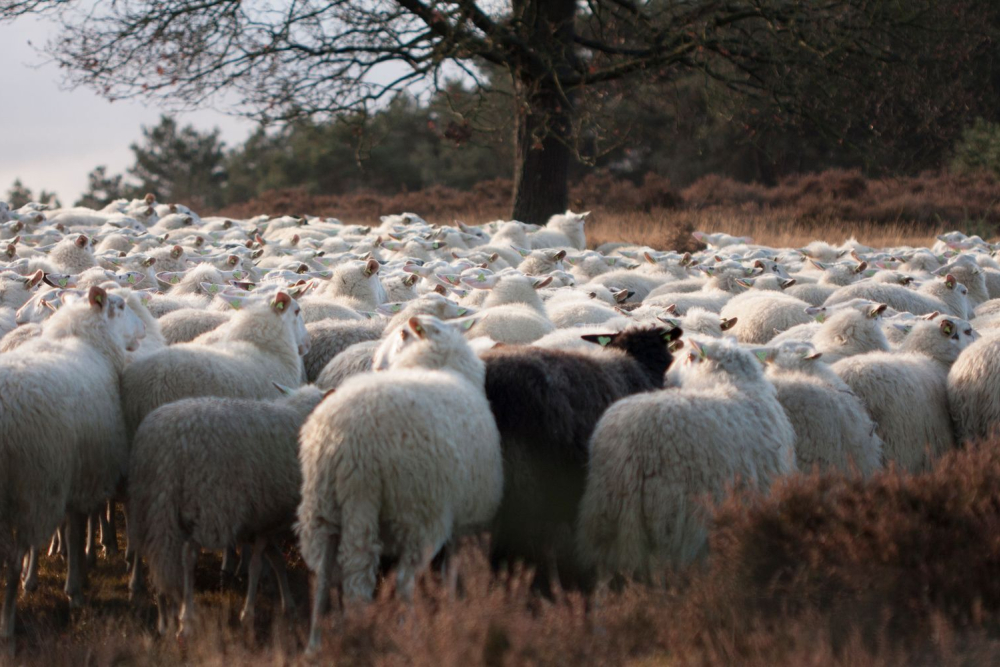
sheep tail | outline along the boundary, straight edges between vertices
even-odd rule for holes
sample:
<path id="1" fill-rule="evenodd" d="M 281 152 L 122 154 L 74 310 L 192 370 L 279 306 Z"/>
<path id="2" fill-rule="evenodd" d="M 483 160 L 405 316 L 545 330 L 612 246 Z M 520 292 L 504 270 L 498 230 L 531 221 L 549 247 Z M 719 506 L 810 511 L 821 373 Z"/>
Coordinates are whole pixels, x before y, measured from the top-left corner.
<path id="1" fill-rule="evenodd" d="M 651 546 L 645 520 L 643 491 L 645 478 L 641 458 L 635 451 L 626 453 L 618 460 L 602 464 L 592 459 L 592 466 L 580 511 L 578 548 L 580 559 L 586 567 L 598 569 L 598 574 L 619 572 L 629 575 L 646 567 L 650 554 Z M 613 480 L 629 480 L 624 488 L 615 483 L 607 483 Z M 617 469 L 604 474 L 601 468 L 605 466 Z"/>
<path id="2" fill-rule="evenodd" d="M 184 525 L 180 512 L 183 491 L 181 475 L 177 474 L 176 462 L 171 465 L 153 456 L 143 471 L 156 476 L 152 479 L 142 479 L 148 475 L 134 473 L 130 481 L 130 497 L 127 506 L 130 539 L 134 539 L 139 555 L 145 558 L 149 567 L 151 579 L 156 589 L 165 594 L 180 597 L 183 583 L 182 550 L 189 531 Z"/>

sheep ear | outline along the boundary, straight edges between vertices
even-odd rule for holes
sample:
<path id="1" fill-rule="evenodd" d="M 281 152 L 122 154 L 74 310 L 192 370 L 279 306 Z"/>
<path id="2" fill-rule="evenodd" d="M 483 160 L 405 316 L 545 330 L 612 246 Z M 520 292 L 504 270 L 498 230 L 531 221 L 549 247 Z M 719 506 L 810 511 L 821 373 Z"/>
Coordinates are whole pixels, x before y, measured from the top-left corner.
<path id="1" fill-rule="evenodd" d="M 735 281 L 737 284 L 747 289 L 752 288 L 756 280 L 750 279 L 736 278 Z"/>
<path id="2" fill-rule="evenodd" d="M 157 280 L 167 285 L 175 285 L 180 283 L 185 274 L 184 272 L 161 272 L 156 274 Z"/>
<path id="3" fill-rule="evenodd" d="M 405 305 L 403 302 L 392 302 L 388 303 L 380 304 L 376 306 L 376 311 L 382 315 L 391 316 L 396 314 L 402 311 Z"/>
<path id="4" fill-rule="evenodd" d="M 561 250 L 554 254 L 549 258 L 554 262 L 563 260 L 566 256 L 566 250 Z"/>
<path id="5" fill-rule="evenodd" d="M 240 257 L 236 255 L 229 255 L 227 260 L 228 266 L 234 266 L 238 265 L 241 261 Z"/>
<path id="6" fill-rule="evenodd" d="M 677 340 L 673 341 L 667 346 L 670 353 L 676 353 L 684 347 L 684 342 L 682 338 Z"/>
<path id="7" fill-rule="evenodd" d="M 489 257 L 490 264 L 495 262 L 500 258 L 499 253 L 495 252 L 493 252 Z"/>
<path id="8" fill-rule="evenodd" d="M 622 289 L 614 293 L 613 295 L 617 303 L 623 303 L 632 295 L 635 293 L 626 289 Z M 597 297 L 596 293 L 591 293 L 595 299 Z"/>
<path id="9" fill-rule="evenodd" d="M 955 326 L 954 322 L 948 319 L 942 319 L 940 326 L 942 333 L 947 336 L 952 336 L 955 331 Z"/>
<path id="10" fill-rule="evenodd" d="M 292 303 L 292 297 L 284 291 L 279 291 L 275 296 L 273 301 L 271 302 L 271 306 L 275 313 L 280 315 L 288 310 L 288 306 Z"/>
<path id="11" fill-rule="evenodd" d="M 184 249 L 178 245 L 174 245 L 171 250 L 170 255 L 171 259 L 177 259 L 181 257 L 184 253 Z"/>
<path id="12" fill-rule="evenodd" d="M 868 264 L 866 261 L 862 261 L 855 269 L 855 273 L 861 274 L 862 273 L 867 270 L 868 266 Z"/>
<path id="13" fill-rule="evenodd" d="M 98 286 L 91 286 L 88 292 L 88 301 L 91 307 L 98 311 L 100 311 L 105 308 L 108 300 L 106 291 L 102 288 Z"/>
<path id="14" fill-rule="evenodd" d="M 369 259 L 365 266 L 364 273 L 367 278 L 373 275 L 378 273 L 381 265 L 376 259 Z"/>
<path id="15" fill-rule="evenodd" d="M 729 319 L 722 318 L 720 322 L 720 327 L 722 331 L 727 331 L 733 328 L 738 320 L 737 316 Z"/>
<path id="16" fill-rule="evenodd" d="M 664 323 L 669 325 L 673 329 L 677 329 L 680 325 L 680 320 L 675 318 L 664 317 L 657 315 L 657 320 Z"/>
<path id="17" fill-rule="evenodd" d="M 530 250 L 516 246 L 512 246 L 512 248 L 520 254 L 522 258 L 527 256 L 530 255 Z"/>
<path id="18" fill-rule="evenodd" d="M 76 287 L 76 277 L 66 274 L 53 274 L 45 274 L 43 279 L 45 283 L 54 287 L 65 288 Z"/>
<path id="19" fill-rule="evenodd" d="M 425 339 L 427 336 L 427 331 L 421 323 L 418 317 L 411 317 L 407 322 L 407 326 L 410 331 L 420 339 Z"/>
<path id="20" fill-rule="evenodd" d="M 656 264 L 657 263 L 655 257 L 654 259 L 648 251 L 643 253 L 643 255 L 647 262 L 654 264 Z"/>
<path id="21" fill-rule="evenodd" d="M 928 320 L 933 320 L 940 315 L 940 311 L 934 311 L 934 312 L 922 316 L 923 319 Z"/>
<path id="22" fill-rule="evenodd" d="M 813 265 L 817 269 L 825 271 L 829 266 L 829 265 L 819 261 L 809 258 L 809 263 Z"/>
<path id="23" fill-rule="evenodd" d="M 547 276 L 546 278 L 536 281 L 534 281 L 533 286 L 535 290 L 541 289 L 549 285 L 553 280 L 553 276 Z"/>
<path id="24" fill-rule="evenodd" d="M 879 316 L 888 308 L 887 304 L 878 304 L 869 310 L 869 317 L 873 319 Z"/>
<path id="25" fill-rule="evenodd" d="M 706 236 L 704 232 L 696 231 L 691 234 L 696 241 L 704 243 L 704 240 Z"/>
<path id="26" fill-rule="evenodd" d="M 912 329 L 912 325 L 895 322 L 894 321 L 893 325 L 897 330 L 902 332 L 905 334 L 909 334 Z"/>
<path id="27" fill-rule="evenodd" d="M 290 395 L 295 392 L 293 389 L 276 382 L 272 381 L 272 385 L 283 395 Z"/>
<path id="28" fill-rule="evenodd" d="M 143 267 L 147 268 L 153 266 L 156 262 L 156 258 L 152 257 L 146 257 L 141 263 Z"/>
<path id="29" fill-rule="evenodd" d="M 617 261 L 617 257 L 604 257 L 603 260 L 605 264 L 612 267 L 616 265 Z M 575 264 L 577 260 L 572 260 L 571 263 Z"/>
<path id="30" fill-rule="evenodd" d="M 781 282 L 781 287 L 783 290 L 795 285 L 797 281 L 794 279 L 786 279 Z"/>
<path id="31" fill-rule="evenodd" d="M 40 269 L 33 274 L 25 279 L 25 283 L 28 289 L 33 289 L 43 280 L 44 276 L 44 271 Z"/>
<path id="32" fill-rule="evenodd" d="M 822 357 L 822 352 L 813 352 L 813 353 L 803 356 L 803 359 L 811 361 L 816 360 Z"/>
<path id="33" fill-rule="evenodd" d="M 683 330 L 678 326 L 674 326 L 671 330 L 666 330 L 660 329 L 662 338 L 667 342 L 671 343 L 680 339 L 683 334 Z"/>
<path id="34" fill-rule="evenodd" d="M 75 241 L 75 245 L 80 248 L 85 248 L 89 242 L 87 236 L 80 234 Z"/>
<path id="35" fill-rule="evenodd" d="M 420 276 L 416 274 L 409 274 L 402 281 L 405 286 L 411 287 L 415 285 L 419 280 Z"/>
<path id="36" fill-rule="evenodd" d="M 590 334 L 581 336 L 582 340 L 605 347 L 609 345 L 620 335 L 616 333 L 609 333 L 607 334 Z"/>
<path id="37" fill-rule="evenodd" d="M 954 289 L 957 282 L 956 278 L 951 274 L 947 274 L 945 278 L 945 285 L 950 289 Z"/>
<path id="38" fill-rule="evenodd" d="M 478 314 L 461 317 L 461 316 L 448 321 L 447 323 L 457 329 L 460 333 L 464 334 L 469 331 L 481 320 L 482 316 Z M 460 309 L 460 315 L 467 311 Z"/>
<path id="39" fill-rule="evenodd" d="M 199 282 L 199 289 L 204 293 L 209 296 L 214 296 L 223 290 L 223 286 L 217 285 L 212 283 L 204 282 Z"/>

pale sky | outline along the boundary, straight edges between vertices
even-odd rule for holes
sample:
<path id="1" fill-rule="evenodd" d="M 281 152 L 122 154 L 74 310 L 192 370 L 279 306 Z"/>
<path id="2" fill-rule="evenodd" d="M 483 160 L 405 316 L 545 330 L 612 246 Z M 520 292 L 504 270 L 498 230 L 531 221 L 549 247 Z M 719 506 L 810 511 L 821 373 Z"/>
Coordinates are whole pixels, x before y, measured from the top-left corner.
<path id="1" fill-rule="evenodd" d="M 70 92 L 62 89 L 58 68 L 54 64 L 40 65 L 46 59 L 31 46 L 43 46 L 54 31 L 53 25 L 44 19 L 29 17 L 10 24 L 0 24 L 0 86 L 3 92 L 0 104 L 0 201 L 18 176 L 36 194 L 42 189 L 56 192 L 64 205 L 70 206 L 86 189 L 87 175 L 97 165 L 107 165 L 110 173 L 121 173 L 133 162 L 129 144 L 141 138 L 141 126 L 157 124 L 161 111 L 154 106 L 144 106 L 137 101 L 108 102 L 85 87 Z M 255 127 L 251 121 L 210 110 L 178 115 L 179 121 L 207 131 L 217 126 L 229 148 L 242 142 Z"/>

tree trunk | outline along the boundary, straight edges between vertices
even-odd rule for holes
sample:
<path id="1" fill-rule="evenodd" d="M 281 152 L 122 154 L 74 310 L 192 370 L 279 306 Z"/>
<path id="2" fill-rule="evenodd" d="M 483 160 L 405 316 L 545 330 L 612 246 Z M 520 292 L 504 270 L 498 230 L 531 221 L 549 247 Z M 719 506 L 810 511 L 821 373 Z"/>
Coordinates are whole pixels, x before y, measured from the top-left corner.
<path id="1" fill-rule="evenodd" d="M 570 128 L 570 111 L 557 93 L 545 91 L 527 95 L 517 116 L 513 208 L 512 219 L 535 224 L 545 224 L 551 215 L 564 212 L 567 208 L 568 192 L 568 176 L 571 154 L 568 144 Z"/>
<path id="2" fill-rule="evenodd" d="M 514 0 L 514 13 L 529 29 L 526 38 L 536 45 L 541 61 L 549 65 L 543 68 L 536 63 L 518 63 L 514 75 L 516 115 L 514 182 L 512 218 L 527 223 L 544 224 L 551 215 L 564 212 L 567 208 L 569 167 L 572 153 L 570 143 L 573 106 L 572 93 L 561 89 L 558 83 L 560 74 L 572 69 L 575 63 L 573 41 L 576 0 Z"/>

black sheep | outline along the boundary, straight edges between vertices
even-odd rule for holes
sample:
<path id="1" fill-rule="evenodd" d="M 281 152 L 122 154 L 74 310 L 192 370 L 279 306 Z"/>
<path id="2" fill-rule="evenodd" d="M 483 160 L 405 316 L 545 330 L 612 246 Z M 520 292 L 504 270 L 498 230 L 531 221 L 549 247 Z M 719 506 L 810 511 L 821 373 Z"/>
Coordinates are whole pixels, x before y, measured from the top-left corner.
<path id="1" fill-rule="evenodd" d="M 673 360 L 669 347 L 682 333 L 680 329 L 642 327 L 615 334 L 582 336 L 601 346 L 600 350 L 581 352 L 523 346 L 498 346 L 481 355 L 486 365 L 486 393 L 499 428 L 504 459 L 504 497 L 493 527 L 493 561 L 495 565 L 521 560 L 539 567 L 535 583 L 545 589 L 550 569 L 554 564 L 563 586 L 583 586 L 587 585 L 574 563 L 572 534 L 585 483 L 588 458 L 588 441 L 599 418 L 611 404 L 629 395 L 663 388 L 665 373 Z"/>

